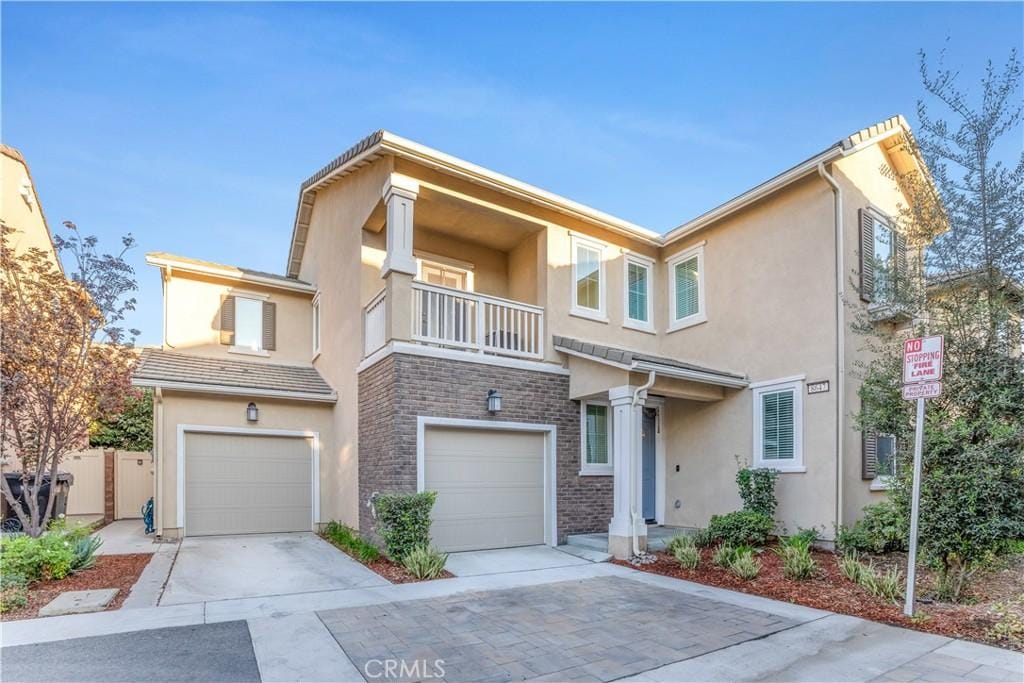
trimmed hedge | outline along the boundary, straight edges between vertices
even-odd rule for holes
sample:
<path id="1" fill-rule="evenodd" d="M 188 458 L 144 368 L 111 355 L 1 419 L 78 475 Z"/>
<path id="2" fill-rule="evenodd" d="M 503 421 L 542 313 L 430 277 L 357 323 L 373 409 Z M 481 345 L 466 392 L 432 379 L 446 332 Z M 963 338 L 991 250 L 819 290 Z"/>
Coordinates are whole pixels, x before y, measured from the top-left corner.
<path id="1" fill-rule="evenodd" d="M 772 517 L 760 512 L 749 510 L 741 510 L 722 515 L 713 515 L 705 532 L 712 542 L 719 541 L 732 546 L 748 545 L 757 546 L 763 546 L 774 529 L 774 521 Z"/>
<path id="2" fill-rule="evenodd" d="M 401 562 L 413 549 L 423 546 L 429 547 L 430 539 L 431 511 L 436 498 L 436 492 L 427 491 L 413 494 L 382 494 L 376 497 L 374 501 L 378 524 L 378 532 L 384 541 L 387 555 L 394 561 Z"/>

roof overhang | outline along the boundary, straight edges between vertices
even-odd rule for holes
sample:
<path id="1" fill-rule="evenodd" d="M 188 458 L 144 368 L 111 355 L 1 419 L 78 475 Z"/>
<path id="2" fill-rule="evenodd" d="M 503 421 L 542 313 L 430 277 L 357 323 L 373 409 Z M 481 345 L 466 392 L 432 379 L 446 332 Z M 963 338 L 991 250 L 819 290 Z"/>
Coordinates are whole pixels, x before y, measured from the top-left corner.
<path id="1" fill-rule="evenodd" d="M 304 293 L 312 295 L 316 293 L 316 287 L 298 280 L 263 276 L 234 267 L 226 265 L 209 263 L 200 263 L 190 259 L 181 258 L 168 255 L 150 253 L 146 255 L 146 263 L 163 269 L 205 275 L 261 285 L 265 287 Z"/>
<path id="2" fill-rule="evenodd" d="M 230 385 L 221 385 L 185 382 L 179 382 L 141 378 L 133 378 L 131 382 L 132 386 L 148 388 L 159 388 L 163 390 L 247 396 L 330 403 L 335 403 L 338 395 L 334 392 L 327 394 L 242 387 Z"/>
<path id="3" fill-rule="evenodd" d="M 750 383 L 748 379 L 715 373 L 682 368 L 646 360 L 638 360 L 627 362 L 620 362 L 586 353 L 555 343 L 554 349 L 565 354 L 631 372 L 649 372 L 653 371 L 659 376 L 730 388 L 746 388 Z"/>

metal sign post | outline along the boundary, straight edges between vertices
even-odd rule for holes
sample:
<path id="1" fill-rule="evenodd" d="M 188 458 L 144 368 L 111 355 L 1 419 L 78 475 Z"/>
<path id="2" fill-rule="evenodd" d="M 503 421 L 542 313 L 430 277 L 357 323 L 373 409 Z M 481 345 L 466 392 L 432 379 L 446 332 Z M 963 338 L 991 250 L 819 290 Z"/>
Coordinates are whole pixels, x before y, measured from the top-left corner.
<path id="1" fill-rule="evenodd" d="M 942 388 L 941 384 L 944 340 L 942 335 L 905 340 L 904 345 L 904 383 L 902 395 L 905 400 L 916 400 L 916 414 L 911 513 L 906 592 L 904 614 L 909 617 L 914 614 L 917 545 L 922 469 L 925 408 L 925 399 L 940 396 Z"/>

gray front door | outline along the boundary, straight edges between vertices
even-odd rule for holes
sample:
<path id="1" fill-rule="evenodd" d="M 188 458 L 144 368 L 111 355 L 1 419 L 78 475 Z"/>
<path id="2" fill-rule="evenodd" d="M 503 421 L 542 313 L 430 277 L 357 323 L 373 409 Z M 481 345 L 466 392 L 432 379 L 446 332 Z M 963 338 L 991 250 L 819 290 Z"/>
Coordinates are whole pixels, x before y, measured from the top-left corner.
<path id="1" fill-rule="evenodd" d="M 651 408 L 644 408 L 642 424 L 642 514 L 647 521 L 654 522 L 656 515 L 656 447 L 655 443 L 656 421 L 656 410 Z"/>

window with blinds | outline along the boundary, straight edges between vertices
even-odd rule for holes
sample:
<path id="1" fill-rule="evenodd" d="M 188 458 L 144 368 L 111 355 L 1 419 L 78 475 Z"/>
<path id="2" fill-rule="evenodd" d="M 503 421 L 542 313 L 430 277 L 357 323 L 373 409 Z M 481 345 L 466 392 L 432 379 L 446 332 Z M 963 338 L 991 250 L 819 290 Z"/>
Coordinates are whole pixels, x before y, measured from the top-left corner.
<path id="1" fill-rule="evenodd" d="M 804 472 L 802 456 L 802 408 L 803 378 L 788 378 L 783 380 L 758 383 L 752 386 L 754 394 L 753 406 L 754 410 L 754 466 L 774 468 L 784 472 Z"/>
<path id="2" fill-rule="evenodd" d="M 583 407 L 584 466 L 610 466 L 609 451 L 610 434 L 609 411 L 608 405 L 585 402 Z"/>
<path id="3" fill-rule="evenodd" d="M 794 392 L 789 390 L 761 394 L 762 410 L 762 450 L 761 457 L 765 460 L 792 460 L 795 454 L 794 445 Z"/>
<path id="4" fill-rule="evenodd" d="M 645 324 L 650 324 L 650 265 L 634 259 L 627 259 L 626 266 L 626 278 L 627 316 L 628 320 Z"/>
<path id="5" fill-rule="evenodd" d="M 699 246 L 680 255 L 669 261 L 669 286 L 671 319 L 669 330 L 677 329 L 702 322 L 706 320 L 705 304 L 703 247 Z"/>

